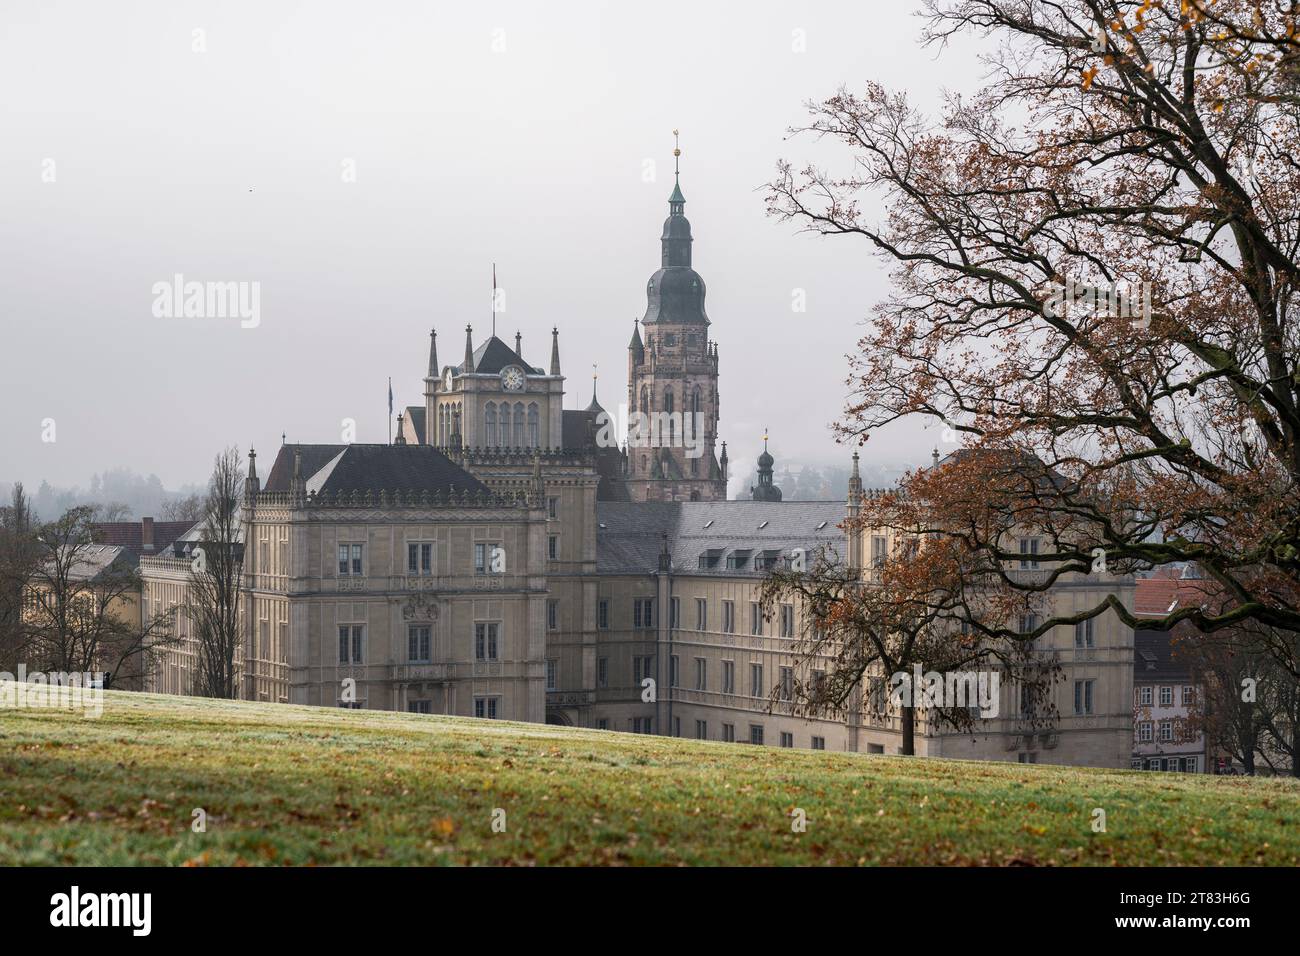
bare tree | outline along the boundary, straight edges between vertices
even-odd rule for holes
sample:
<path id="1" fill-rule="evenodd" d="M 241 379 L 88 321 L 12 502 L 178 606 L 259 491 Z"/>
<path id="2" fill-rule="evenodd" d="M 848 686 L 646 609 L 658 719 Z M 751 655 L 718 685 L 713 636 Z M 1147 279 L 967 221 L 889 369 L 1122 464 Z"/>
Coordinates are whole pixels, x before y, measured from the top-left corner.
<path id="1" fill-rule="evenodd" d="M 186 496 L 169 499 L 163 505 L 160 512 L 163 521 L 190 521 L 197 522 L 205 518 L 204 498 L 197 493 Z"/>
<path id="2" fill-rule="evenodd" d="M 1020 693 L 1018 717 L 1027 733 L 1048 729 L 1056 719 L 1048 690 L 1059 677 L 1059 667 L 1035 655 L 1030 643 L 993 632 L 1007 616 L 1030 606 L 1022 596 L 1003 593 L 995 577 L 977 566 L 954 539 L 902 540 L 893 553 L 865 572 L 850 568 L 835 554 L 822 548 L 809 557 L 804 568 L 780 567 L 771 571 L 763 582 L 760 600 L 765 616 L 772 618 L 781 604 L 801 604 L 803 614 L 784 613 L 802 622 L 792 646 L 796 673 L 792 684 L 774 690 L 773 705 L 785 700 L 796 715 L 841 717 L 853 709 L 878 717 L 898 711 L 902 754 L 914 755 L 917 706 L 915 668 L 943 675 L 979 669 L 1006 675 Z M 949 699 L 925 706 L 930 724 L 971 731 L 976 725 L 969 696 L 964 707 Z M 971 625 L 978 618 L 983 629 Z"/>
<path id="3" fill-rule="evenodd" d="M 239 507 L 243 486 L 238 448 L 229 447 L 217 455 L 203 506 L 201 541 L 195 551 L 193 567 L 189 575 L 188 598 L 198 655 L 195 691 L 202 696 L 232 699 L 238 696 L 240 671 L 237 657 L 241 636 L 239 613 L 239 593 L 242 571 L 242 551 L 238 541 L 240 525 Z"/>
<path id="4" fill-rule="evenodd" d="M 94 506 L 95 521 L 106 523 L 115 523 L 129 521 L 132 517 L 133 512 L 131 507 L 123 502 L 107 502 Z"/>
<path id="5" fill-rule="evenodd" d="M 11 504 L 0 508 L 0 670 L 11 672 L 15 669 L 27 640 L 23 611 L 23 598 L 27 583 L 39 562 L 39 549 L 31 506 L 20 482 L 13 486 Z"/>
<path id="6" fill-rule="evenodd" d="M 141 578 L 125 553 L 93 543 L 96 508 L 80 505 L 69 510 L 58 520 L 42 525 L 37 536 L 38 562 L 28 582 L 26 595 L 29 666 L 49 671 L 89 673 L 102 671 L 105 688 L 141 681 L 151 672 L 159 654 L 174 643 L 171 613 L 161 613 L 139 625 Z"/>
<path id="7" fill-rule="evenodd" d="M 1049 580 L 1021 583 L 1038 591 L 1069 573 L 1088 573 L 1095 549 L 1118 571 L 1179 561 L 1194 563 L 1232 599 L 1213 612 L 1198 605 L 1181 607 L 1157 621 L 1140 621 L 1113 595 L 1109 610 L 1129 625 L 1169 628 L 1186 619 L 1206 634 L 1250 618 L 1280 630 L 1300 631 L 1300 171 L 1296 3 L 1247 0 L 926 0 L 923 37 L 938 49 L 951 37 L 974 32 L 993 36 L 984 89 L 946 101 L 934 119 L 915 110 L 902 95 L 872 84 L 811 106 L 811 120 L 797 133 L 842 144 L 842 169 L 781 163 L 770 186 L 769 211 L 814 232 L 861 243 L 895 267 L 891 295 L 878 305 L 852 362 L 852 398 L 841 435 L 860 442 L 899 419 L 914 417 L 948 429 L 968 447 L 1014 452 L 1022 481 L 988 476 L 979 459 L 940 469 L 924 495 L 937 512 L 959 513 L 973 499 L 1020 509 L 1049 531 L 1041 561 Z M 968 541 L 1000 560 L 1012 560 L 997 528 L 963 529 Z"/>

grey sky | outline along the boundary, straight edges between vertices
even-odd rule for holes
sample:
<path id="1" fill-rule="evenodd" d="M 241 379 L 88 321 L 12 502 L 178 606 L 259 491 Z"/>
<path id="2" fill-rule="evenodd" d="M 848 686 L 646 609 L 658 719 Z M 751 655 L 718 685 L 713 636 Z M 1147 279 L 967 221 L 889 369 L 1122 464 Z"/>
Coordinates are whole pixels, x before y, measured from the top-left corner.
<path id="1" fill-rule="evenodd" d="M 567 408 L 586 405 L 596 362 L 601 402 L 611 409 L 626 397 L 626 346 L 658 258 L 658 237 L 672 183 L 672 128 L 682 130 L 682 185 L 721 359 L 721 432 L 739 469 L 747 471 L 768 424 L 777 455 L 818 460 L 846 458 L 827 428 L 843 411 L 845 360 L 887 278 L 862 242 L 800 235 L 764 215 L 761 189 L 779 156 L 846 161 L 847 153 L 782 138 L 806 101 L 875 78 L 932 107 L 941 88 L 968 89 L 977 78 L 969 51 L 921 51 L 911 3 L 552 3 L 5 2 L 0 33 L 0 305 L 4 314 L 0 480 L 85 484 L 92 472 L 123 464 L 173 486 L 204 479 L 223 444 L 273 453 L 280 440 L 338 441 L 342 418 L 356 419 L 358 441 L 386 440 L 386 381 L 391 375 L 397 407 L 420 403 L 429 327 L 437 327 L 442 362 L 459 362 L 469 322 L 478 342 L 489 331 L 491 262 L 508 297 L 497 331 L 506 340 L 520 329 L 529 361 L 547 363 L 552 325 L 559 326 Z M 237 319 L 155 318 L 152 287 L 178 272 L 193 280 L 260 282 L 261 325 L 244 330 Z M 872 441 L 872 457 L 921 461 L 937 436 L 915 426 Z M 807 290 L 807 313 L 790 310 L 795 288 Z M 55 419 L 56 442 L 42 442 L 42 420 Z M 207 52 L 193 53 L 194 29 L 202 29 Z M 796 30 L 806 31 L 806 53 L 793 50 Z M 356 182 L 342 181 L 347 159 L 355 161 Z M 646 160 L 657 163 L 655 182 L 643 181 Z"/>

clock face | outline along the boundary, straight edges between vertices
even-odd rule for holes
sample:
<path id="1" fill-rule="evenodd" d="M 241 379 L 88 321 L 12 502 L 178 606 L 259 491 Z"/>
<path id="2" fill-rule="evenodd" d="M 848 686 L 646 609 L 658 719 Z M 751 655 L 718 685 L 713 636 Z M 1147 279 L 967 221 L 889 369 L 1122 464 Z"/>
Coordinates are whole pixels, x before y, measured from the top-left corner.
<path id="1" fill-rule="evenodd" d="M 502 384 L 505 389 L 511 391 L 519 391 L 523 389 L 525 385 L 525 376 L 521 369 L 512 365 L 502 370 L 501 375 Z"/>

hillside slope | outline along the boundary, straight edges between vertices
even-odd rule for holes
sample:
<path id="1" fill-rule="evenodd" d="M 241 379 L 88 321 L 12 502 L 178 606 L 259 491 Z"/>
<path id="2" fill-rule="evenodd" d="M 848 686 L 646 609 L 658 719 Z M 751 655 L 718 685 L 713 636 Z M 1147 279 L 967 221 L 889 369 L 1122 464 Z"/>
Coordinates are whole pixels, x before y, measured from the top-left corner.
<path id="1" fill-rule="evenodd" d="M 0 864 L 683 864 L 1297 864 L 1300 860 L 1300 788 L 1294 781 L 1091 770 L 800 751 L 501 722 L 118 693 L 107 694 L 104 715 L 93 720 L 65 711 L 0 709 Z M 1094 807 L 1106 810 L 1106 833 L 1092 832 Z M 190 828 L 196 808 L 206 813 L 206 833 Z M 793 832 L 798 809 L 807 817 L 806 832 Z"/>

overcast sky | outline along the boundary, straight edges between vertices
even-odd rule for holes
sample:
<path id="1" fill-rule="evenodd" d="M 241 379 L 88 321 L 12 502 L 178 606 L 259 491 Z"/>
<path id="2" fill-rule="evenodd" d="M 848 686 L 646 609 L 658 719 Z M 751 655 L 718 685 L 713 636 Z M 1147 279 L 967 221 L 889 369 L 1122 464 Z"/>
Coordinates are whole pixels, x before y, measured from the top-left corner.
<path id="1" fill-rule="evenodd" d="M 595 362 L 602 404 L 611 409 L 626 398 L 626 347 L 659 255 L 658 239 L 672 182 L 672 129 L 682 130 L 682 184 L 721 363 L 721 433 L 738 468 L 749 469 L 767 425 L 779 459 L 848 460 L 828 430 L 845 405 L 845 361 L 888 277 L 861 241 L 808 236 L 764 216 L 762 188 L 779 157 L 845 162 L 848 154 L 783 137 L 808 100 L 877 79 L 933 109 L 942 88 L 969 89 L 976 79 L 971 50 L 922 51 L 911 2 L 713 3 L 176 2 L 4 2 L 0 20 L 0 299 L 5 331 L 0 346 L 0 479 L 73 485 L 113 465 L 156 474 L 170 487 L 203 480 L 222 445 L 254 446 L 268 459 L 281 439 L 338 442 L 343 418 L 356 419 L 358 441 L 386 441 L 388 376 L 399 408 L 421 402 L 429 328 L 438 328 L 442 362 L 459 362 L 468 322 L 478 343 L 489 330 L 492 262 L 507 298 L 497 331 L 509 342 L 518 328 L 530 363 L 548 363 L 551 325 L 559 326 L 567 408 L 586 406 Z M 260 283 L 260 324 L 244 329 L 238 319 L 155 317 L 153 286 L 180 273 L 188 280 Z M 871 442 L 872 459 L 921 462 L 936 438 L 914 425 Z M 806 290 L 807 313 L 791 312 L 793 290 Z"/>

